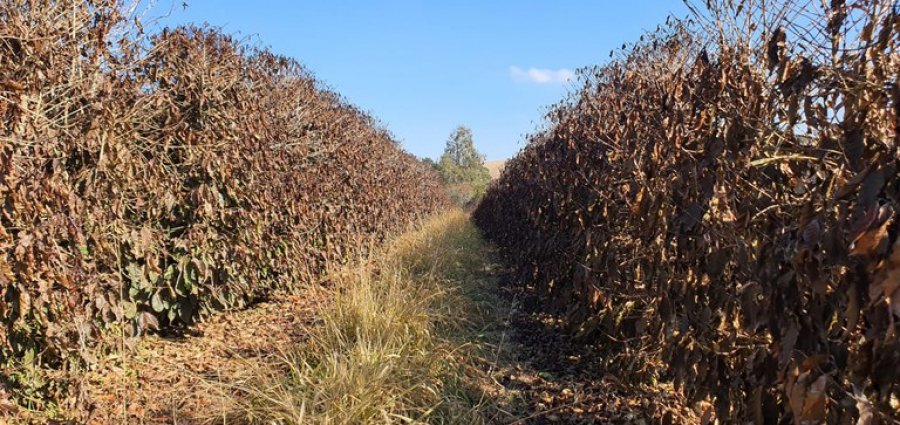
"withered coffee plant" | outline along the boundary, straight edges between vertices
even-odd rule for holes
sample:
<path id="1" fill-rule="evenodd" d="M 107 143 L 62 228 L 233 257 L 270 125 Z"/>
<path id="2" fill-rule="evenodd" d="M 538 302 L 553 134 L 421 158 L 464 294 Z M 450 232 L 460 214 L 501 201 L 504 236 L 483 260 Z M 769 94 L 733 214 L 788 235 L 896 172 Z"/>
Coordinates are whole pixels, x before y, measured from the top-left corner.
<path id="1" fill-rule="evenodd" d="M 386 235 L 448 203 L 436 173 L 401 150 L 391 136 L 369 117 L 320 84 L 296 62 L 243 44 L 213 29 L 185 27 L 145 36 L 139 21 L 128 18 L 121 5 L 112 0 L 0 1 L 0 324 L 0 366 L 21 358 L 58 368 L 90 362 L 88 347 L 103 330 L 116 326 L 133 335 L 150 329 L 183 327 L 211 311 L 239 307 L 278 291 L 315 280 L 329 263 L 344 261 Z"/>
<path id="2" fill-rule="evenodd" d="M 900 275 L 898 125 L 900 118 L 900 13 L 895 2 L 878 0 L 828 1 L 713 0 L 693 8 L 691 18 L 671 21 L 622 51 L 609 64 L 582 71 L 582 89 L 548 113 L 549 128 L 531 136 L 529 145 L 508 164 L 475 213 L 476 222 L 502 249 L 517 272 L 517 284 L 527 286 L 566 318 L 572 333 L 604 349 L 595 362 L 610 367 L 621 379 L 669 381 L 693 400 L 712 402 L 708 412 L 724 423 L 889 423 L 900 419 Z"/>

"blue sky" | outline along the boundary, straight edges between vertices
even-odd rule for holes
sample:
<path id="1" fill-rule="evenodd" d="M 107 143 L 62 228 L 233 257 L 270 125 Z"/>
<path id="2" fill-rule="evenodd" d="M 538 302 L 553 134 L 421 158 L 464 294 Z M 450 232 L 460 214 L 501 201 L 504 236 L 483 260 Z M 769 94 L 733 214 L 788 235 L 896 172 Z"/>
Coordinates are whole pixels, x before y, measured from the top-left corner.
<path id="1" fill-rule="evenodd" d="M 458 124 L 467 126 L 473 130 L 476 147 L 491 160 L 510 158 L 523 146 L 523 136 L 538 127 L 548 106 L 562 99 L 572 85 L 565 82 L 574 68 L 606 62 L 610 49 L 635 40 L 646 30 L 652 30 L 672 12 L 681 17 L 687 12 L 681 0 L 642 0 L 466 1 L 408 0 L 360 1 L 326 0 L 189 0 L 187 9 L 181 8 L 181 1 L 159 0 L 155 14 L 172 10 L 161 24 L 206 23 L 222 27 L 225 31 L 254 37 L 256 43 L 303 62 L 319 79 L 380 120 L 413 155 L 438 157 L 450 133 Z"/>

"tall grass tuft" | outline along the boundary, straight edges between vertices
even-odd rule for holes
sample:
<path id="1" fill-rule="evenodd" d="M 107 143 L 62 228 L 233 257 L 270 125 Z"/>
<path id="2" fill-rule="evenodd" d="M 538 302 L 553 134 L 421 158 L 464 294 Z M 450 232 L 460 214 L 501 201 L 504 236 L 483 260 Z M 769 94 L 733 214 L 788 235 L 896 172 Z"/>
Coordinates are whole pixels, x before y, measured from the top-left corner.
<path id="1" fill-rule="evenodd" d="M 282 361 L 269 369 L 255 371 L 253 377 L 238 385 L 222 384 L 218 387 L 228 398 L 229 410 L 217 418 L 218 423 L 298 423 L 321 424 L 412 423 L 485 423 L 480 414 L 486 402 L 482 392 L 466 375 L 478 369 L 470 362 L 490 351 L 490 347 L 479 345 L 477 336 L 485 324 L 491 322 L 497 310 L 484 296 L 483 279 L 489 256 L 479 234 L 462 211 L 454 211 L 429 220 L 419 228 L 396 239 L 379 253 L 334 275 L 334 296 L 330 305 L 323 309 L 322 321 L 310 329 L 308 343 L 282 356 Z"/>

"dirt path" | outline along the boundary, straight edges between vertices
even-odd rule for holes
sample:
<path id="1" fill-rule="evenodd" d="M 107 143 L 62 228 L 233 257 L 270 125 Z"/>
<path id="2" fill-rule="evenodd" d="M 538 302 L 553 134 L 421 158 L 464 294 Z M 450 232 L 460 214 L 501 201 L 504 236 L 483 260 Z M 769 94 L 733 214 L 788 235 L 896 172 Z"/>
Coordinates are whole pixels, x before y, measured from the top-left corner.
<path id="1" fill-rule="evenodd" d="M 695 423 L 695 416 L 669 385 L 643 385 L 630 382 L 627 376 L 621 376 L 615 371 L 604 370 L 596 361 L 600 356 L 598 347 L 573 341 L 562 329 L 561 323 L 557 318 L 543 313 L 529 312 L 520 306 L 513 314 L 513 346 L 511 351 L 516 354 L 515 373 L 508 377 L 506 388 L 510 391 L 521 391 L 526 402 L 521 408 L 522 423 L 540 423 L 553 422 L 576 424 L 619 422 L 632 423 Z"/>
<path id="2" fill-rule="evenodd" d="M 136 346 L 126 350 L 122 358 L 111 358 L 97 371 L 89 375 L 86 387 L 88 399 L 93 401 L 95 409 L 89 419 L 91 424 L 147 423 L 151 424 L 192 423 L 206 421 L 218 411 L 224 411 L 226 400 L 219 391 L 221 387 L 213 387 L 207 383 L 221 381 L 238 384 L 249 374 L 266 365 L 278 362 L 282 354 L 306 340 L 308 328 L 317 322 L 316 308 L 328 294 L 322 287 L 311 287 L 302 293 L 285 297 L 277 302 L 262 302 L 247 310 L 220 314 L 193 328 L 184 336 L 174 337 L 148 336 L 139 341 Z"/>
<path id="3" fill-rule="evenodd" d="M 642 385 L 629 382 L 629 378 L 601 368 L 596 360 L 600 356 L 598 346 L 576 342 L 563 331 L 561 321 L 556 317 L 524 307 L 527 305 L 540 305 L 530 294 L 510 285 L 511 274 L 495 263 L 493 268 L 485 273 L 484 286 L 503 308 L 506 319 L 493 325 L 486 342 L 498 346 L 500 351 L 494 360 L 482 366 L 490 375 L 494 383 L 492 394 L 495 405 L 488 417 L 490 422 L 508 424 L 543 424 L 548 423 L 571 424 L 620 423 L 648 424 L 653 423 L 697 423 L 698 418 L 675 393 L 669 385 Z"/>
<path id="4" fill-rule="evenodd" d="M 644 423 L 694 423 L 698 420 L 668 385 L 641 385 L 598 366 L 599 350 L 594 345 L 577 343 L 563 333 L 558 318 L 523 307 L 541 304 L 510 282 L 511 277 L 460 212 L 438 221 L 408 237 L 397 264 L 408 262 L 409 275 L 428 283 L 394 285 L 391 294 L 366 293 L 366 304 L 372 294 L 379 302 L 354 306 L 354 298 L 343 294 L 337 303 L 350 303 L 340 308 L 385 308 L 374 312 L 368 322 L 392 314 L 404 303 L 391 307 L 389 301 L 396 298 L 422 298 L 412 293 L 430 285 L 439 287 L 424 292 L 444 299 L 409 315 L 431 314 L 440 315 L 449 310 L 469 317 L 430 318 L 431 325 L 409 322 L 432 334 L 421 350 L 444 370 L 437 374 L 418 369 L 424 359 L 394 364 L 390 373 L 409 376 L 405 380 L 431 382 L 429 391 L 437 394 L 435 407 L 417 411 L 398 406 L 406 419 L 352 419 L 346 407 L 360 408 L 356 401 L 331 413 L 329 403 L 365 396 L 365 392 L 345 394 L 381 384 L 366 381 L 353 386 L 335 387 L 336 396 L 319 403 L 326 420 L 315 420 L 286 416 L 282 423 L 304 422 L 317 423 L 403 423 L 411 417 L 427 423 L 541 424 Z M 89 376 L 87 392 L 95 406 L 91 423 L 244 423 L 232 417 L 235 395 L 260 382 L 257 373 L 283 370 L 286 353 L 308 345 L 308 339 L 324 338 L 320 333 L 329 327 L 325 305 L 335 304 L 336 288 L 316 287 L 276 302 L 261 303 L 246 311 L 221 314 L 192 330 L 189 335 L 177 338 L 145 337 L 122 358 L 112 358 Z M 345 356 L 329 373 L 363 374 L 354 341 L 347 345 L 328 345 L 329 356 Z M 383 278 L 383 268 L 376 267 L 372 279 Z M 288 393 L 304 385 L 287 382 Z M 383 286 L 375 279 L 366 291 Z"/>

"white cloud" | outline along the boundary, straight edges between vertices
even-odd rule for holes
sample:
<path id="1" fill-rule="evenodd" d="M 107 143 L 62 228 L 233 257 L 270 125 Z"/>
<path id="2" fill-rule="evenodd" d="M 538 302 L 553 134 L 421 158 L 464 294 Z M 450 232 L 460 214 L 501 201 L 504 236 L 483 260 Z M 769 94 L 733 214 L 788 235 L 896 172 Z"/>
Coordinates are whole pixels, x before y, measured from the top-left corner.
<path id="1" fill-rule="evenodd" d="M 548 69 L 539 69 L 535 68 L 523 69 L 517 66 L 509 67 L 510 75 L 514 81 L 539 84 L 560 84 L 577 79 L 574 71 L 570 69 L 564 68 L 556 70 Z"/>

